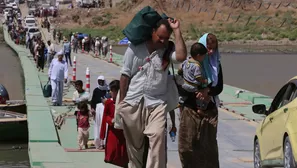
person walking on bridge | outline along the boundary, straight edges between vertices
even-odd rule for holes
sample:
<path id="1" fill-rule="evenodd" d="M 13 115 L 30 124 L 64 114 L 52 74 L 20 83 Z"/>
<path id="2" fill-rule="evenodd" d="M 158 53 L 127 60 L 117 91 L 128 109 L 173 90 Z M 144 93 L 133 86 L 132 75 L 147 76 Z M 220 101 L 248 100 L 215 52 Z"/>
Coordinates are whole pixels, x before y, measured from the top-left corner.
<path id="1" fill-rule="evenodd" d="M 114 120 L 115 112 L 115 104 L 118 92 L 120 88 L 120 81 L 118 80 L 113 80 L 109 85 L 109 86 L 111 93 L 111 98 L 107 99 L 104 105 L 104 109 L 101 127 L 100 134 L 100 139 L 102 140 L 106 139 L 105 157 L 104 160 L 107 163 L 113 164 L 124 168 L 128 168 L 128 164 L 129 160 L 127 154 L 126 144 L 125 137 L 122 130 L 114 128 L 114 124 L 115 118 Z M 108 128 L 106 134 L 106 127 Z"/>
<path id="2" fill-rule="evenodd" d="M 171 91 L 167 89 L 168 75 L 169 68 L 171 63 L 179 63 L 185 60 L 187 56 L 186 48 L 180 29 L 179 21 L 168 19 L 162 19 L 156 23 L 152 32 L 151 39 L 144 42 L 136 46 L 132 44 L 130 44 L 125 53 L 123 62 L 124 62 L 121 72 L 120 85 L 120 98 L 118 106 L 118 111 L 123 123 L 123 128 L 126 140 L 129 162 L 131 168 L 140 168 L 144 167 L 149 168 L 166 168 L 165 137 L 166 108 L 167 104 L 167 93 Z M 146 161 L 144 158 L 145 135 L 149 140 L 149 149 L 147 159 Z M 173 31 L 175 38 L 175 48 L 173 43 L 168 41 Z M 172 44 L 171 47 L 167 48 L 168 44 Z"/>
<path id="3" fill-rule="evenodd" d="M 53 59 L 50 65 L 50 67 L 48 71 L 49 79 L 50 81 L 51 79 L 52 93 L 52 102 L 54 106 L 60 106 L 62 105 L 63 93 L 64 81 L 65 83 L 67 82 L 68 74 L 68 67 L 67 62 L 63 60 L 63 51 L 57 52 L 58 58 Z"/>
<path id="4" fill-rule="evenodd" d="M 86 92 L 83 88 L 83 82 L 81 80 L 77 80 L 76 82 L 75 80 L 75 87 L 76 91 L 74 91 L 72 100 L 75 105 L 79 105 L 78 104 L 83 102 L 88 103 L 88 101 L 90 96 L 88 92 Z M 77 112 L 78 114 L 79 109 L 76 107 L 74 115 L 77 117 Z M 77 122 L 77 127 L 78 125 L 78 120 Z"/>
<path id="5" fill-rule="evenodd" d="M 72 68 L 71 53 L 71 46 L 70 42 L 66 39 L 64 41 L 63 47 L 64 45 L 64 53 L 66 60 L 67 64 L 71 64 L 70 65 Z"/>
<path id="6" fill-rule="evenodd" d="M 205 89 L 197 91 L 199 93 L 187 93 L 188 98 L 185 100 L 183 110 L 181 114 L 179 134 L 179 141 L 178 148 L 179 154 L 183 168 L 191 168 L 195 167 L 204 168 L 219 168 L 218 146 L 217 141 L 218 110 L 219 101 L 218 96 L 223 91 L 223 76 L 217 39 L 215 35 L 206 33 L 199 39 L 199 43 L 203 44 L 208 51 L 206 56 L 202 63 L 205 74 L 209 84 Z M 208 102 L 207 108 L 199 113 L 197 111 L 196 100 Z"/>
<path id="7" fill-rule="evenodd" d="M 79 40 L 78 39 L 77 34 L 75 34 L 73 40 L 72 39 L 73 48 L 73 52 L 76 53 L 77 53 L 78 48 L 79 44 Z"/>
<path id="8" fill-rule="evenodd" d="M 39 41 L 39 45 L 37 51 L 37 63 L 38 71 L 42 70 L 40 71 L 44 72 L 45 55 L 45 53 L 44 55 L 45 45 L 43 41 Z"/>
<path id="9" fill-rule="evenodd" d="M 49 20 L 47 18 L 47 28 L 49 34 L 50 32 L 50 25 L 51 27 Z"/>
<path id="10" fill-rule="evenodd" d="M 46 43 L 48 43 L 48 51 L 47 62 L 48 68 L 49 68 L 52 61 L 56 53 L 56 50 L 55 45 L 53 42 L 52 44 L 50 40 Z"/>

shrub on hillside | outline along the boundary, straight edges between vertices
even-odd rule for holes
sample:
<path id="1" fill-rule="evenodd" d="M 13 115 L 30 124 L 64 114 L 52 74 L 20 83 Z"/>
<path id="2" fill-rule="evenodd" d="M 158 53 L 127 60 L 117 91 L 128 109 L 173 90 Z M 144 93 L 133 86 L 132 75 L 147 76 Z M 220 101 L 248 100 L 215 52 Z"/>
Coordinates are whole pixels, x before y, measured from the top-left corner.
<path id="1" fill-rule="evenodd" d="M 72 15 L 72 19 L 76 24 L 80 18 L 79 15 Z"/>

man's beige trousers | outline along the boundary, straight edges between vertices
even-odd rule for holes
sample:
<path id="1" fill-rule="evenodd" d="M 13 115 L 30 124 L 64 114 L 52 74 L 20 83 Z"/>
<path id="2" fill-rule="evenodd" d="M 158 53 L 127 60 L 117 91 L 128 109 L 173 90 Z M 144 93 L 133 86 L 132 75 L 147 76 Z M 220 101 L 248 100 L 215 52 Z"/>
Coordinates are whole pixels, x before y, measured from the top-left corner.
<path id="1" fill-rule="evenodd" d="M 123 126 L 125 138 L 126 138 L 127 150 L 129 158 L 129 168 L 142 168 L 144 163 L 143 159 L 144 149 L 144 138 L 146 135 L 149 139 L 149 149 L 147 161 L 145 168 L 166 168 L 165 153 L 165 135 L 164 137 L 166 116 L 165 109 L 166 105 L 161 104 L 153 108 L 148 108 L 144 106 L 144 99 L 142 99 L 140 103 L 136 106 L 132 106 L 126 102 L 122 102 L 119 105 L 119 111 L 123 121 Z"/>

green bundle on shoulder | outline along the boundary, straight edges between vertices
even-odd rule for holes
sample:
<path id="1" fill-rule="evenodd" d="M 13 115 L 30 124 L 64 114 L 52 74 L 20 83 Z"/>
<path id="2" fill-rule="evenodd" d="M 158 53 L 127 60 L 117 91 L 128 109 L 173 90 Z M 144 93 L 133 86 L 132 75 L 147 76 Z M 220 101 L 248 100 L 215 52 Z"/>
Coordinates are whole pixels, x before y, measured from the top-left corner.
<path id="1" fill-rule="evenodd" d="M 128 39 L 132 44 L 137 45 L 142 43 L 145 41 L 150 39 L 152 31 L 158 21 L 164 18 L 168 18 L 166 14 L 161 15 L 151 7 L 150 6 L 146 6 L 135 15 L 131 22 L 127 25 L 123 31 L 123 33 Z"/>

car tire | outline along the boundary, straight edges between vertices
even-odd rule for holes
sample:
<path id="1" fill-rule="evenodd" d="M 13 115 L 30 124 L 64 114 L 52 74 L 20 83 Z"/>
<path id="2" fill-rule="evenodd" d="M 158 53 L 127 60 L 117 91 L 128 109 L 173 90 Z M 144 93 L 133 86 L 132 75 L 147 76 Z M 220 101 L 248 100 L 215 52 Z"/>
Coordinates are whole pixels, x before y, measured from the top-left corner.
<path id="1" fill-rule="evenodd" d="M 254 168 L 270 168 L 266 166 L 262 166 L 260 152 L 260 147 L 258 139 L 256 139 L 254 143 L 254 150 L 253 155 L 254 153 L 253 161 L 254 159 Z"/>
<path id="2" fill-rule="evenodd" d="M 294 168 L 296 167 L 296 163 L 293 155 L 291 144 L 288 135 L 285 139 L 283 149 L 284 155 L 284 159 L 283 157 L 284 161 L 283 161 L 284 163 L 284 168 Z"/>

